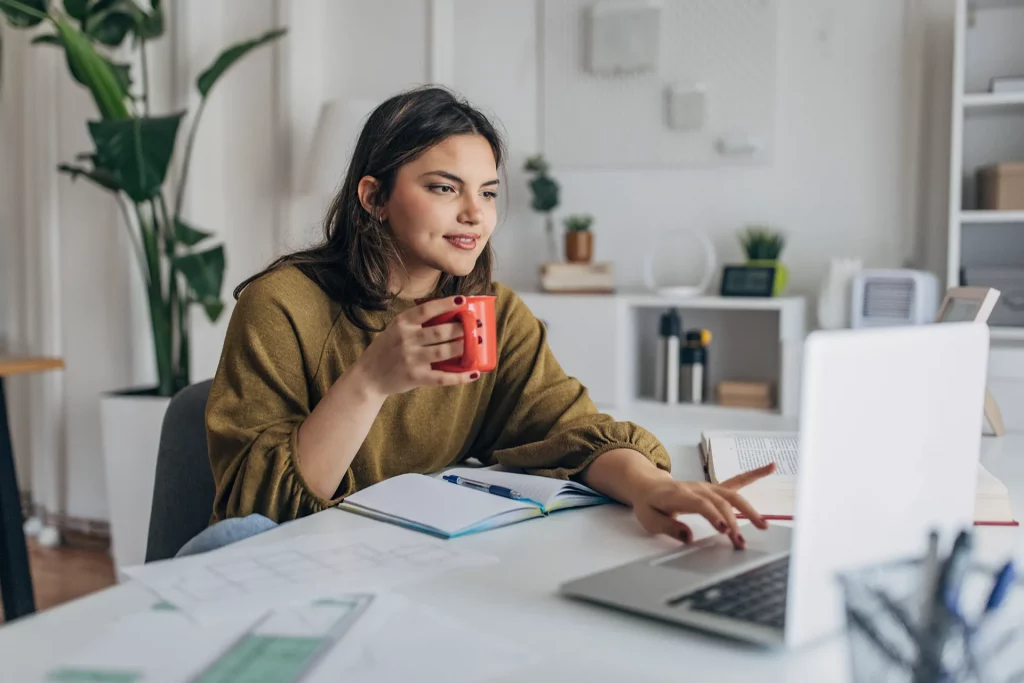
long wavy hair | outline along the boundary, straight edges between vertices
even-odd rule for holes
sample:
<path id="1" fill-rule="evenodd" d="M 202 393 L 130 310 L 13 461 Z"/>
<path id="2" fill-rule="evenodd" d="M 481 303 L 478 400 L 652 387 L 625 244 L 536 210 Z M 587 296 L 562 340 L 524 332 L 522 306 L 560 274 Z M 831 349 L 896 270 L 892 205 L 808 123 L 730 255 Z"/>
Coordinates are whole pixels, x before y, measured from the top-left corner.
<path id="1" fill-rule="evenodd" d="M 361 329 L 372 330 L 362 312 L 385 310 L 396 296 L 388 290 L 391 268 L 402 268 L 402 257 L 395 238 L 388 225 L 377 218 L 377 211 L 366 211 L 358 198 L 358 184 L 363 176 L 373 176 L 379 184 L 373 200 L 376 207 L 384 206 L 391 195 L 399 168 L 443 140 L 455 135 L 476 134 L 483 136 L 491 146 L 498 169 L 503 169 L 505 146 L 501 135 L 485 115 L 462 98 L 445 88 L 429 86 L 403 92 L 382 103 L 369 116 L 360 134 L 341 190 L 333 199 L 323 224 L 324 240 L 314 247 L 282 256 L 262 271 L 241 283 L 233 292 L 236 299 L 249 283 L 276 269 L 294 265 L 320 286 L 331 299 L 339 303 L 348 319 Z M 490 293 L 494 258 L 489 242 L 478 258 L 473 271 L 464 277 L 443 272 L 432 296 Z"/>

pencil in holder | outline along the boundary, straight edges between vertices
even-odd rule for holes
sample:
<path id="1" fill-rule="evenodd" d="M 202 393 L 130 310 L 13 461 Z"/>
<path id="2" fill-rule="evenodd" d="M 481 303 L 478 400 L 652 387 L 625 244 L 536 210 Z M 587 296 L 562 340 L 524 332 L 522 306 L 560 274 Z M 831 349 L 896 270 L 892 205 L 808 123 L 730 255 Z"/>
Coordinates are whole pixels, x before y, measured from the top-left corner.
<path id="1" fill-rule="evenodd" d="M 1024 583 L 1014 580 L 998 609 L 984 610 L 998 570 L 973 564 L 967 572 L 954 613 L 937 609 L 934 595 L 929 595 L 923 579 L 924 560 L 912 559 L 877 565 L 839 575 L 843 591 L 852 680 L 859 683 L 1024 683 Z"/>

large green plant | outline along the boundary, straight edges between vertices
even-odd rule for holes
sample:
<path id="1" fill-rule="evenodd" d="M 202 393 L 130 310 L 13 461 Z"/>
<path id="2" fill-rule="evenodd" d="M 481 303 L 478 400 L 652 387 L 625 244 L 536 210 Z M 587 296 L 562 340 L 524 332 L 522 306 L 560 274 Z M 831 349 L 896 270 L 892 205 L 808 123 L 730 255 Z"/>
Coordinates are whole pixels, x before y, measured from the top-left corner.
<path id="1" fill-rule="evenodd" d="M 32 43 L 63 49 L 71 76 L 90 91 L 100 118 L 87 123 L 94 150 L 78 155 L 76 164 L 61 164 L 58 170 L 76 179 L 82 178 L 113 194 L 121 205 L 147 292 L 159 384 L 155 393 L 169 397 L 189 383 L 189 308 L 198 303 L 212 322 L 223 312 L 221 291 L 225 261 L 224 246 L 209 246 L 210 233 L 192 226 L 181 214 L 196 132 L 211 90 L 225 72 L 249 52 L 282 36 L 285 30 L 276 30 L 226 49 L 198 78 L 197 87 L 201 98 L 189 130 L 173 203 L 168 203 L 168 172 L 186 110 L 159 116 L 150 113 L 148 68 L 146 57 L 147 42 L 160 37 L 165 29 L 161 0 L 153 0 L 147 9 L 130 0 L 64 0 L 62 10 L 50 0 L 0 0 L 0 9 L 14 28 L 30 29 L 48 25 L 54 30 L 37 34 Z M 141 74 L 141 86 L 134 87 L 129 64 L 116 63 L 109 53 L 129 41 Z"/>

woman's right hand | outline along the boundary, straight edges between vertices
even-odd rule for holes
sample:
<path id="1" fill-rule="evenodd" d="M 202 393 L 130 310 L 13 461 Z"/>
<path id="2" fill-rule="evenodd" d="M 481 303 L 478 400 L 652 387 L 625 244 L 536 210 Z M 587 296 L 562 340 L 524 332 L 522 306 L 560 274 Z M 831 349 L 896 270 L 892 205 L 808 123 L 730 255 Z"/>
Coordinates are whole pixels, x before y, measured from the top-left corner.
<path id="1" fill-rule="evenodd" d="M 432 369 L 431 363 L 459 357 L 463 354 L 463 326 L 459 321 L 426 327 L 422 324 L 438 316 L 455 310 L 464 303 L 462 296 L 428 301 L 401 313 L 371 342 L 356 363 L 374 393 L 383 396 L 402 393 L 421 386 L 451 386 L 469 383 L 479 378 L 479 371 L 456 373 Z"/>

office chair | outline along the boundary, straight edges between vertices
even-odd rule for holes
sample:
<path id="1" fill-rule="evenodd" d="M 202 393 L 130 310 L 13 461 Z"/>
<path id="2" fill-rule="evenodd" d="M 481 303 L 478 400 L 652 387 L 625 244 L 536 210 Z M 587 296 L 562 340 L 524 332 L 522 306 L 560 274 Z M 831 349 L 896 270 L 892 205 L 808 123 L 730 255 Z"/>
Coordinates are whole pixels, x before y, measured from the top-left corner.
<path id="1" fill-rule="evenodd" d="M 186 542 L 207 527 L 212 510 L 215 488 L 208 454 L 205 421 L 205 409 L 212 381 L 208 380 L 185 388 L 172 399 L 162 425 L 154 485 L 154 491 L 145 562 L 172 558 Z"/>

